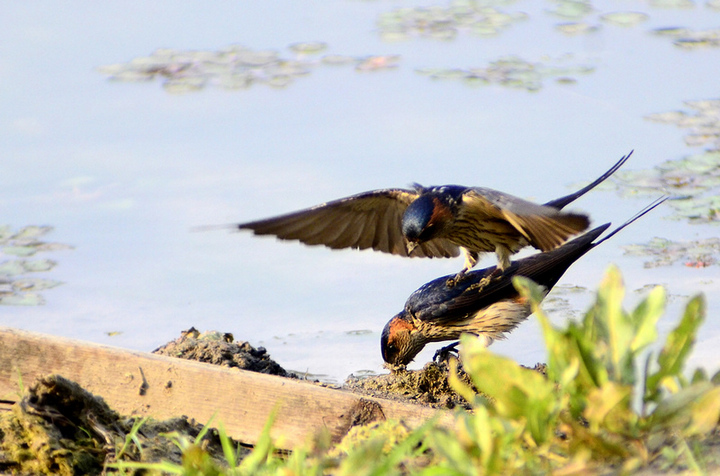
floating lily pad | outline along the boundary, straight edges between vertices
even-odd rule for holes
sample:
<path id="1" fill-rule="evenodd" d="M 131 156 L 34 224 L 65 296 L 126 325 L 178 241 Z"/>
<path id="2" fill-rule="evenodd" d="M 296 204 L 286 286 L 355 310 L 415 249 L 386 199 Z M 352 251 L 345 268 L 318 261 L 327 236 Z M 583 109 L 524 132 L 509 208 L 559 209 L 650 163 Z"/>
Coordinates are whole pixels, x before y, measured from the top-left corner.
<path id="1" fill-rule="evenodd" d="M 374 71 L 393 68 L 397 67 L 400 57 L 396 55 L 390 56 L 372 56 L 364 59 L 356 65 L 356 70 L 361 71 Z"/>
<path id="2" fill-rule="evenodd" d="M 419 37 L 442 40 L 452 40 L 460 33 L 465 32 L 485 37 L 498 35 L 502 31 L 514 23 L 526 19 L 527 15 L 521 12 L 508 13 L 487 2 L 453 1 L 447 6 L 416 7 L 412 8 L 405 7 L 381 14 L 378 19 L 377 23 L 381 38 L 386 41 L 397 41 L 406 40 L 413 37 Z"/>
<path id="3" fill-rule="evenodd" d="M 679 262 L 686 266 L 699 268 L 717 264 L 720 253 L 720 238 L 712 238 L 694 241 L 677 242 L 661 238 L 654 238 L 649 242 L 645 244 L 632 245 L 624 247 L 626 254 L 645 257 L 650 259 L 643 264 L 647 268 L 670 265 Z"/>
<path id="4" fill-rule="evenodd" d="M 2 248 L 2 253 L 9 255 L 21 256 L 21 257 L 33 255 L 37 251 L 36 247 L 30 246 L 7 246 Z"/>
<path id="5" fill-rule="evenodd" d="M 12 239 L 19 239 L 36 238 L 44 235 L 48 233 L 54 229 L 49 226 L 28 226 L 21 229 L 16 233 L 12 237 Z"/>
<path id="6" fill-rule="evenodd" d="M 583 35 L 593 33 L 598 31 L 599 27 L 596 25 L 592 25 L 587 23 L 579 22 L 568 22 L 566 23 L 562 23 L 555 25 L 555 29 L 560 32 L 566 35 L 570 36 Z"/>
<path id="7" fill-rule="evenodd" d="M 34 293 L 18 293 L 20 294 L 15 294 L 3 296 L 0 296 L 0 305 L 28 306 L 34 306 L 41 305 L 45 304 L 45 301 L 41 295 Z"/>
<path id="8" fill-rule="evenodd" d="M 27 226 L 13 233 L 10 226 L 4 225 L 0 227 L 0 255 L 15 256 L 20 258 L 0 262 L 0 304 L 9 305 L 33 305 L 44 304 L 44 299 L 36 292 L 55 287 L 63 283 L 54 280 L 34 277 L 30 278 L 22 276 L 28 273 L 34 273 L 50 271 L 58 263 L 49 259 L 22 259 L 37 253 L 71 249 L 71 246 L 58 243 L 50 243 L 39 241 L 40 237 L 52 231 L 52 227 L 46 226 Z"/>
<path id="9" fill-rule="evenodd" d="M 28 272 L 41 272 L 48 271 L 55 267 L 57 263 L 55 261 L 47 259 L 38 259 L 36 260 L 24 260 L 21 262 L 24 269 Z"/>
<path id="10" fill-rule="evenodd" d="M 215 86 L 230 90 L 247 89 L 256 84 L 262 84 L 274 88 L 286 88 L 298 78 L 309 74 L 317 67 L 323 65 L 355 65 L 358 70 L 365 71 L 395 67 L 400 58 L 396 56 L 381 56 L 359 57 L 331 55 L 321 58 L 311 58 L 327 49 L 327 44 L 319 42 L 293 43 L 288 47 L 292 57 L 283 57 L 278 51 L 264 50 L 253 50 L 240 45 L 231 45 L 216 51 L 183 51 L 164 48 L 157 50 L 149 56 L 136 58 L 124 64 L 115 64 L 99 67 L 98 71 L 113 80 L 137 82 L 161 79 L 164 91 L 175 94 L 185 94 L 201 90 L 209 86 Z"/>
<path id="11" fill-rule="evenodd" d="M 648 14 L 637 12 L 614 12 L 610 13 L 604 14 L 598 18 L 603 21 L 612 25 L 623 27 L 633 27 L 649 19 Z"/>
<path id="12" fill-rule="evenodd" d="M 563 18 L 572 19 L 579 19 L 593 12 L 593 8 L 589 1 L 575 0 L 558 0 L 555 9 L 547 11 L 550 13 Z"/>
<path id="13" fill-rule="evenodd" d="M 680 9 L 693 8 L 696 4 L 691 0 L 650 0 L 649 2 L 650 6 L 658 8 L 678 8 Z"/>
<path id="14" fill-rule="evenodd" d="M 149 56 L 136 58 L 127 63 L 102 66 L 96 70 L 113 80 L 135 82 L 161 79 L 164 90 L 174 94 L 185 94 L 201 90 L 209 86 L 219 87 L 230 90 L 245 90 L 256 84 L 262 84 L 274 88 L 286 88 L 298 78 L 310 74 L 316 67 L 324 65 L 355 65 L 358 70 L 365 71 L 395 67 L 400 58 L 396 56 L 384 56 L 358 57 L 331 55 L 321 58 L 313 58 L 328 48 L 327 44 L 320 42 L 307 42 L 288 45 L 290 56 L 283 56 L 279 52 L 270 50 L 253 50 L 240 45 L 231 45 L 215 51 L 185 51 L 169 49 L 158 49 Z"/>
<path id="15" fill-rule="evenodd" d="M 584 65 L 567 65 L 568 57 L 557 60 L 547 59 L 543 62 L 531 63 L 515 56 L 502 58 L 490 63 L 489 67 L 483 68 L 457 69 L 441 69 L 425 68 L 416 70 L 417 73 L 428 76 L 433 79 L 454 80 L 460 80 L 467 84 L 478 85 L 495 84 L 512 88 L 524 89 L 528 91 L 536 91 L 541 89 L 544 78 L 563 78 L 563 81 L 568 82 L 574 80 L 567 75 L 574 74 L 586 74 L 595 70 L 592 66 Z"/>
<path id="16" fill-rule="evenodd" d="M 686 49 L 693 49 L 709 47 L 716 47 L 720 46 L 720 29 L 700 30 L 694 30 L 687 28 L 660 28 L 652 31 L 658 35 L 673 38 L 674 45 Z"/>
<path id="17" fill-rule="evenodd" d="M 304 43 L 295 43 L 288 46 L 288 49 L 296 53 L 303 54 L 317 54 L 327 49 L 328 46 L 327 43 L 321 42 L 306 42 Z"/>
<path id="18" fill-rule="evenodd" d="M 24 292 L 31 291 L 39 291 L 56 287 L 64 283 L 60 281 L 38 278 L 24 278 L 16 280 L 12 283 L 12 286 L 15 291 L 20 291 Z"/>
<path id="19" fill-rule="evenodd" d="M 14 261 L 7 261 L 0 263 L 0 276 L 14 276 L 22 274 L 26 272 L 22 262 L 18 260 Z"/>

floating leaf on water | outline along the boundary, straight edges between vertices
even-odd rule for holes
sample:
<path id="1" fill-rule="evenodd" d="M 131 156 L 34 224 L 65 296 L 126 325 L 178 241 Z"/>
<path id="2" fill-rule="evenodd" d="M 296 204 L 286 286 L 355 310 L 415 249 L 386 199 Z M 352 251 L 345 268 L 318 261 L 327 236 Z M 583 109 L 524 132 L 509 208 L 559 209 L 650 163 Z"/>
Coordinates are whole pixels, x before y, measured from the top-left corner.
<path id="1" fill-rule="evenodd" d="M 718 133 L 708 134 L 690 134 L 686 135 L 684 139 L 685 143 L 689 146 L 694 147 L 705 145 L 709 143 L 713 143 L 719 139 L 720 139 L 720 130 Z"/>
<path id="2" fill-rule="evenodd" d="M 556 83 L 566 85 L 573 85 L 577 84 L 577 79 L 569 77 L 560 77 L 556 79 Z"/>
<path id="3" fill-rule="evenodd" d="M 644 119 L 655 122 L 670 124 L 679 124 L 689 116 L 685 112 L 679 111 L 670 111 L 672 112 L 657 113 L 651 114 L 644 117 Z"/>
<path id="4" fill-rule="evenodd" d="M 250 87 L 254 82 L 254 78 L 252 74 L 246 73 L 232 73 L 228 74 L 222 74 L 218 75 L 217 80 L 220 87 L 227 89 L 246 89 Z"/>
<path id="5" fill-rule="evenodd" d="M 237 61 L 245 65 L 252 66 L 264 66 L 275 62 L 279 60 L 278 52 L 272 51 L 257 51 L 245 50 L 237 53 Z"/>
<path id="6" fill-rule="evenodd" d="M 472 75 L 468 75 L 462 79 L 463 83 L 469 86 L 485 86 L 490 84 L 487 78 L 479 76 Z"/>
<path id="7" fill-rule="evenodd" d="M 586 23 L 580 22 L 568 22 L 566 23 L 562 23 L 555 25 L 555 29 L 560 32 L 566 35 L 571 36 L 587 34 L 597 32 L 600 27 Z"/>
<path id="8" fill-rule="evenodd" d="M 22 256 L 20 257 L 30 256 L 36 253 L 37 249 L 32 246 L 7 246 L 2 248 L 2 252 L 7 255 Z"/>
<path id="9" fill-rule="evenodd" d="M 38 243 L 35 247 L 37 251 L 48 252 L 64 250 L 70 250 L 75 248 L 73 246 L 60 243 L 46 243 Z"/>
<path id="10" fill-rule="evenodd" d="M 181 77 L 180 78 L 168 80 L 163 84 L 163 88 L 169 93 L 176 94 L 183 94 L 200 90 L 206 85 L 207 81 L 204 77 Z"/>
<path id="11" fill-rule="evenodd" d="M 637 25 L 642 22 L 646 21 L 650 18 L 647 14 L 638 12 L 614 12 L 601 15 L 600 20 L 613 25 L 623 27 L 632 27 Z"/>
<path id="12" fill-rule="evenodd" d="M 382 40 L 390 43 L 393 42 L 407 41 L 410 37 L 405 31 L 399 30 L 383 30 L 380 34 L 381 41 Z"/>
<path id="13" fill-rule="evenodd" d="M 684 104 L 693 109 L 704 112 L 712 112 L 717 115 L 720 111 L 720 99 L 707 99 L 709 100 L 685 101 L 684 100 Z"/>
<path id="14" fill-rule="evenodd" d="M 394 68 L 398 66 L 400 56 L 396 55 L 390 55 L 386 56 L 374 56 L 368 57 L 359 62 L 356 67 L 356 70 L 361 71 L 373 71 Z"/>
<path id="15" fill-rule="evenodd" d="M 674 41 L 673 45 L 686 49 L 692 49 L 708 47 L 714 47 L 720 45 L 720 40 L 713 38 L 681 38 Z"/>
<path id="16" fill-rule="evenodd" d="M 463 30 L 468 30 L 475 34 L 483 36 L 493 36 L 513 23 L 525 19 L 526 15 L 522 13 L 506 13 L 490 5 L 467 2 L 463 3 L 454 2 L 448 7 L 439 6 L 406 8 L 399 8 L 390 12 L 382 13 L 378 18 L 377 23 L 381 37 L 386 40 L 403 40 L 413 35 L 443 40 L 448 40 L 453 38 Z"/>
<path id="17" fill-rule="evenodd" d="M 660 238 L 653 238 L 649 243 L 626 246 L 624 248 L 627 255 L 643 256 L 651 259 L 645 262 L 644 266 L 648 268 L 671 265 L 678 262 L 695 264 L 700 263 L 708 264 L 717 263 L 720 252 L 720 239 L 716 238 L 712 238 L 694 241 L 680 241 L 676 242 Z"/>
<path id="18" fill-rule="evenodd" d="M 123 334 L 123 332 L 121 331 L 109 331 L 105 333 L 107 336 L 112 337 L 117 336 Z"/>
<path id="19" fill-rule="evenodd" d="M 352 56 L 340 55 L 326 55 L 322 57 L 321 62 L 328 65 L 343 65 L 352 64 L 356 63 L 356 59 Z"/>
<path id="20" fill-rule="evenodd" d="M 271 87 L 278 88 L 285 88 L 293 82 L 293 78 L 288 75 L 275 75 L 264 80 L 264 83 Z"/>
<path id="21" fill-rule="evenodd" d="M 4 225 L 0 226 L 0 244 L 4 243 L 5 242 L 13 236 L 13 234 L 9 225 Z"/>
<path id="22" fill-rule="evenodd" d="M 64 284 L 60 281 L 52 280 L 40 278 L 21 278 L 23 279 L 18 279 L 13 282 L 12 286 L 15 291 L 39 291 L 52 288 Z"/>
<path id="23" fill-rule="evenodd" d="M 36 260 L 24 260 L 21 262 L 22 266 L 26 272 L 41 272 L 48 271 L 57 265 L 55 261 L 47 259 L 38 259 Z"/>
<path id="24" fill-rule="evenodd" d="M 126 70 L 127 66 L 124 64 L 117 63 L 117 64 L 106 65 L 95 68 L 100 73 L 109 76 L 114 76 L 121 73 Z"/>
<path id="25" fill-rule="evenodd" d="M 327 43 L 321 42 L 305 42 L 303 43 L 295 43 L 288 46 L 288 49 L 296 53 L 301 54 L 317 54 L 327 49 L 328 46 Z"/>
<path id="26" fill-rule="evenodd" d="M 665 27 L 663 28 L 659 28 L 651 30 L 653 34 L 661 36 L 680 37 L 685 36 L 691 32 L 687 28 L 677 27 Z"/>
<path id="27" fill-rule="evenodd" d="M 593 12 L 593 6 L 588 2 L 580 0 L 559 0 L 556 9 L 547 12 L 557 16 L 570 19 L 579 19 Z"/>
<path id="28" fill-rule="evenodd" d="M 15 234 L 11 237 L 14 239 L 19 239 L 36 238 L 44 235 L 48 233 L 53 230 L 53 227 L 47 226 L 28 226 L 21 229 Z"/>
<path id="29" fill-rule="evenodd" d="M 429 37 L 434 39 L 441 40 L 454 40 L 458 33 L 455 28 L 448 27 L 446 28 L 442 28 L 434 29 L 429 35 Z"/>
<path id="30" fill-rule="evenodd" d="M 33 293 L 21 293 L 19 294 L 15 294 L 4 296 L 0 296 L 0 305 L 30 306 L 34 306 L 46 304 L 44 300 L 40 295 Z"/>
<path id="31" fill-rule="evenodd" d="M 427 75 L 435 79 L 459 79 L 469 85 L 475 86 L 489 84 L 499 84 L 503 86 L 522 89 L 532 92 L 541 89 L 544 78 L 567 78 L 568 73 L 585 73 L 592 72 L 595 68 L 588 66 L 566 65 L 557 64 L 549 65 L 542 63 L 531 63 L 517 57 L 512 56 L 498 59 L 485 68 L 455 69 L 441 69 L 427 68 L 415 70 L 420 74 Z"/>
<path id="32" fill-rule="evenodd" d="M 23 262 L 19 260 L 12 261 L 7 261 L 0 263 L 0 276 L 13 276 L 22 274 L 27 271 L 23 265 Z"/>
<path id="33" fill-rule="evenodd" d="M 319 64 L 361 64 L 360 70 L 388 68 L 396 66 L 394 56 L 378 56 L 362 58 L 336 55 L 328 55 L 320 62 L 316 59 L 307 59 L 303 56 L 319 53 L 326 49 L 327 45 L 321 42 L 291 44 L 289 48 L 298 55 L 295 59 L 282 58 L 276 51 L 268 50 L 255 51 L 240 45 L 230 45 L 215 51 L 195 51 L 157 50 L 152 56 L 137 58 L 123 65 L 113 65 L 99 68 L 106 73 L 112 73 L 110 79 L 132 81 L 148 81 L 158 78 L 162 78 L 164 89 L 171 93 L 182 94 L 200 90 L 209 85 L 213 85 L 228 89 L 248 89 L 251 85 L 259 83 L 278 88 L 285 87 L 291 83 L 292 78 L 309 74 Z M 386 62 L 381 64 L 383 58 Z"/>
<path id="34" fill-rule="evenodd" d="M 657 8 L 693 8 L 695 5 L 692 0 L 650 0 L 650 6 Z"/>

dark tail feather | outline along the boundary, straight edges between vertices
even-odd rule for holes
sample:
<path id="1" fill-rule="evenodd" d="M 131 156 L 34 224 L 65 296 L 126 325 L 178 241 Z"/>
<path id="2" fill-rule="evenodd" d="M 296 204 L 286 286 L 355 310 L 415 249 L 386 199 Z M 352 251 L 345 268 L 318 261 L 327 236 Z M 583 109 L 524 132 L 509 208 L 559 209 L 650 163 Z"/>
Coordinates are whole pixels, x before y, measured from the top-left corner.
<path id="1" fill-rule="evenodd" d="M 671 197 L 665 195 L 660 197 L 659 197 L 640 211 L 635 215 L 624 223 L 596 242 L 592 245 L 596 246 L 607 240 L 612 237 L 624 228 L 637 220 L 657 207 Z"/>
<path id="2" fill-rule="evenodd" d="M 614 166 L 593 182 L 585 187 L 571 194 L 545 203 L 546 206 L 549 206 L 560 210 L 586 193 L 607 179 L 615 172 L 629 159 L 633 152 L 632 150 L 630 153 L 620 159 Z"/>

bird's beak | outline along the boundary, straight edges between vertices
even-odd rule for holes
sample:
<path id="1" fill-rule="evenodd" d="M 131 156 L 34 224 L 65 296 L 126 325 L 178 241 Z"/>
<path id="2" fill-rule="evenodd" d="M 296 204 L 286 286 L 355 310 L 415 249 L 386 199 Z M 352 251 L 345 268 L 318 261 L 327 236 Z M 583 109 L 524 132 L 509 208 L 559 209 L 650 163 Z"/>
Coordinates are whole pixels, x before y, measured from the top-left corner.
<path id="1" fill-rule="evenodd" d="M 407 251 L 408 256 L 410 256 L 414 250 L 418 245 L 418 243 L 416 242 L 411 241 L 407 241 L 406 245 Z"/>

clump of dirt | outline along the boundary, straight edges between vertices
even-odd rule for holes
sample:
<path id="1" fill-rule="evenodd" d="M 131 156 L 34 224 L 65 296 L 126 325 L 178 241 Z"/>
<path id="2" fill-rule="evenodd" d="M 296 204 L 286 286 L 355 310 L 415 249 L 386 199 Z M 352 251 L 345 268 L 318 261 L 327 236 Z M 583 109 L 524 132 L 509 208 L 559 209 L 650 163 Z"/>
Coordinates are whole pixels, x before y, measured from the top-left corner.
<path id="1" fill-rule="evenodd" d="M 183 417 L 165 421 L 146 420 L 136 431 L 132 431 L 136 418 L 121 417 L 100 398 L 93 395 L 75 383 L 56 374 L 38 380 L 10 411 L 0 415 L 0 472 L 19 474 L 51 474 L 64 475 L 85 474 L 90 475 L 102 473 L 107 464 L 124 461 L 143 462 L 147 463 L 165 461 L 182 464 L 181 452 L 177 444 L 182 439 L 187 442 L 193 442 L 202 429 L 201 425 L 192 422 Z M 224 464 L 222 448 L 217 433 L 208 430 L 200 443 L 203 450 L 219 467 Z"/>
<path id="2" fill-rule="evenodd" d="M 232 334 L 215 331 L 209 331 L 201 333 L 193 327 L 190 329 L 182 332 L 179 338 L 156 349 L 153 353 L 203 362 L 228 367 L 285 377 L 296 378 L 294 374 L 288 372 L 276 362 L 272 360 L 264 347 L 255 348 L 247 342 L 235 342 Z"/>
<path id="3" fill-rule="evenodd" d="M 467 408 L 468 404 L 459 394 L 453 390 L 448 381 L 449 367 L 445 362 L 438 363 L 430 361 L 422 370 L 412 371 L 403 370 L 388 374 L 359 378 L 351 375 L 345 383 L 345 388 L 353 392 L 373 396 L 392 399 L 406 399 L 434 407 L 441 408 L 452 408 L 459 405 Z M 461 380 L 471 386 L 470 378 L 458 364 L 458 374 Z"/>
<path id="4" fill-rule="evenodd" d="M 450 369 L 446 361 L 439 362 L 429 362 L 421 370 L 415 371 L 402 370 L 387 374 L 377 376 L 363 377 L 350 376 L 345 383 L 344 388 L 353 392 L 376 397 L 399 400 L 409 400 L 437 408 L 453 408 L 457 406 L 469 409 L 471 405 L 457 393 L 451 386 L 448 380 Z M 457 371 L 459 379 L 471 388 L 475 389 L 469 376 L 458 361 Z M 546 376 L 546 364 L 538 363 L 532 369 Z"/>

